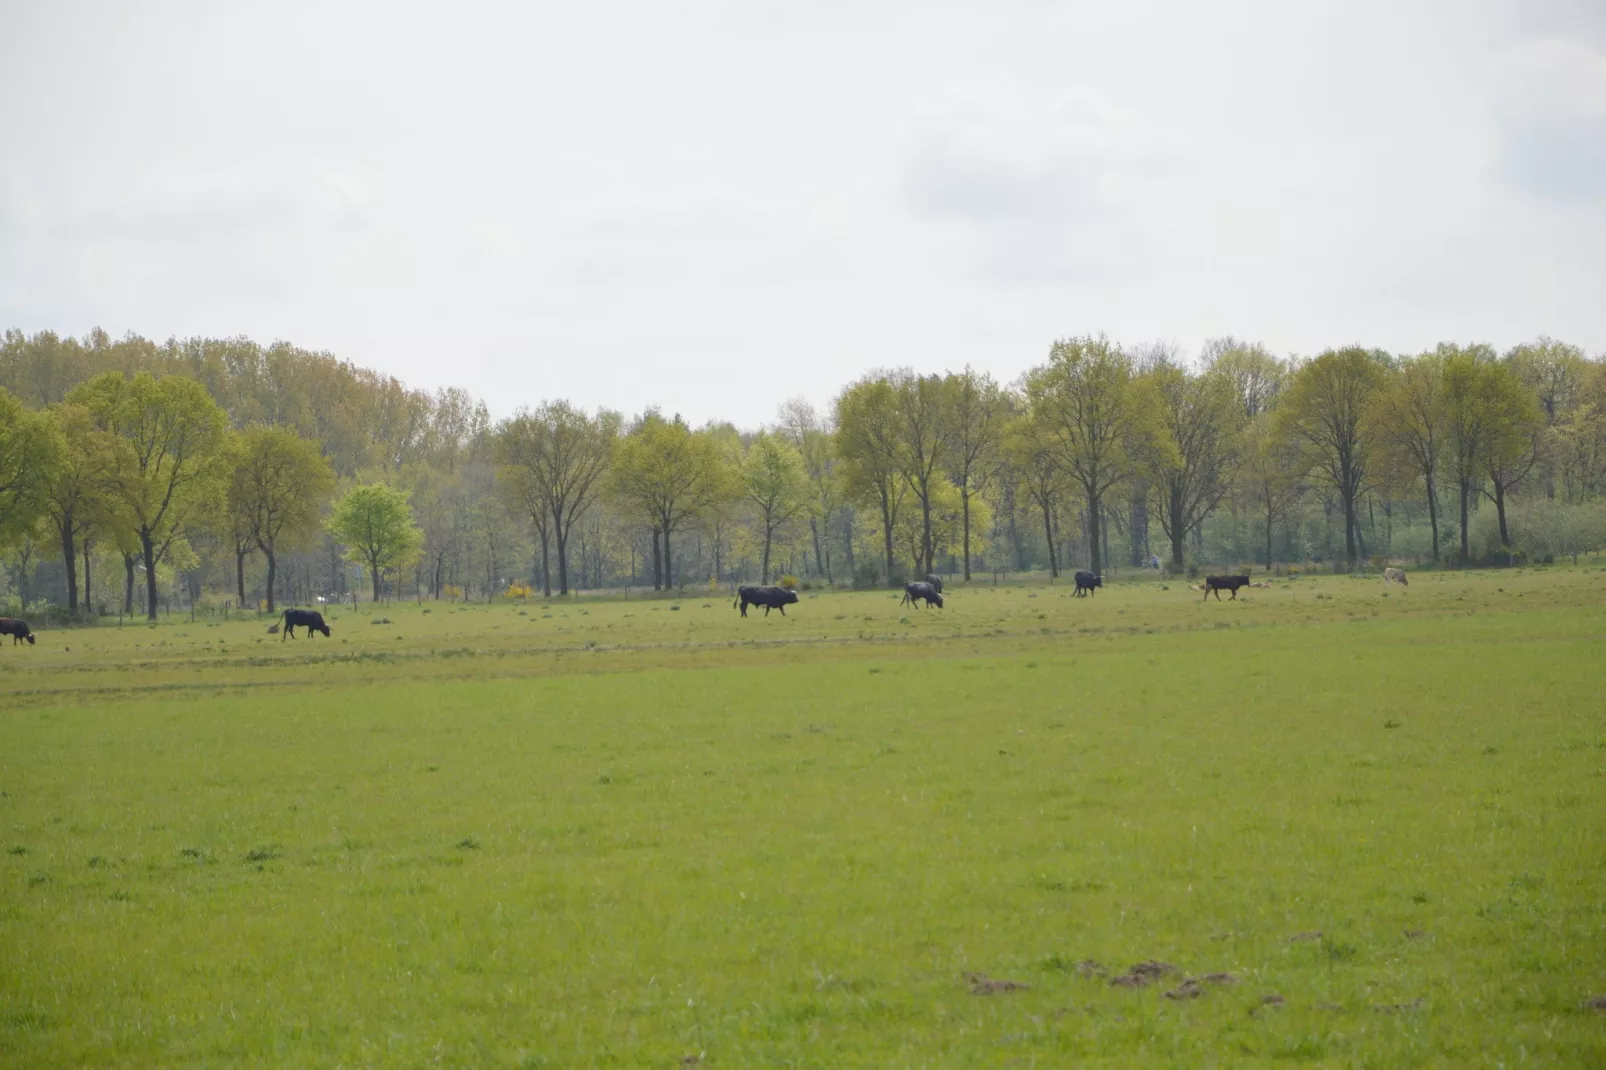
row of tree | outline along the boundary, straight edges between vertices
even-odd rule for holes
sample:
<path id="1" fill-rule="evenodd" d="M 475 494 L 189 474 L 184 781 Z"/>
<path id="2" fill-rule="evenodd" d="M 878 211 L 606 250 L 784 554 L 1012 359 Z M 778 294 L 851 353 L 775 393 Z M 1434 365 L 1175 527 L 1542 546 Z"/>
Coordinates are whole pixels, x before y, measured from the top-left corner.
<path id="1" fill-rule="evenodd" d="M 149 615 L 172 587 L 195 599 L 226 585 L 243 605 L 256 593 L 271 609 L 287 581 L 293 598 L 343 594 L 357 580 L 342 563 L 360 563 L 375 598 L 407 587 L 437 597 L 489 595 L 526 576 L 548 593 L 649 579 L 654 587 L 748 576 L 768 581 L 780 568 L 829 581 L 885 582 L 942 568 L 1059 571 L 1068 554 L 1097 572 L 1113 566 L 1112 539 L 1125 538 L 1131 564 L 1149 560 L 1153 518 L 1173 570 L 1206 555 L 1206 526 L 1220 526 L 1218 556 L 1242 554 L 1249 520 L 1260 534 L 1262 559 L 1323 556 L 1351 565 L 1388 549 L 1395 523 L 1426 515 L 1426 557 L 1475 560 L 1471 534 L 1480 501 L 1493 507 L 1502 551 L 1516 550 L 1507 509 L 1520 498 L 1580 509 L 1606 493 L 1606 366 L 1550 339 L 1499 354 L 1487 347 L 1446 345 L 1410 358 L 1355 347 L 1289 361 L 1230 338 L 1213 342 L 1191 363 L 1164 344 L 1127 349 L 1101 336 L 1058 341 L 1044 363 L 1007 387 L 972 369 L 944 375 L 876 371 L 842 390 L 828 414 L 789 400 L 771 427 L 746 432 L 724 422 L 697 429 L 653 411 L 632 419 L 552 401 L 493 424 L 484 405 L 456 390 L 429 395 L 322 354 L 240 340 L 172 342 L 8 333 L 0 347 L 0 547 L 24 573 L 45 556 L 58 563 L 61 600 L 75 614 L 97 571 L 120 567 L 125 611 L 133 612 L 138 573 Z M 1455 505 L 1455 545 L 1442 547 L 1444 492 Z"/>

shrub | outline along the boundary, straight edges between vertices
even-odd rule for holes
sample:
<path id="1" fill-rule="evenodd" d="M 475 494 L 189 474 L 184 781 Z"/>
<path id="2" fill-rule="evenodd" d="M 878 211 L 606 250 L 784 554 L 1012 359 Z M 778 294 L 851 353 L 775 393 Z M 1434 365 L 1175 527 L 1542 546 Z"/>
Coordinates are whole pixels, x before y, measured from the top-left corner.
<path id="1" fill-rule="evenodd" d="M 793 575 L 782 575 L 779 580 L 779 586 L 788 590 L 795 590 L 799 587 L 799 582 L 797 577 Z"/>
<path id="2" fill-rule="evenodd" d="M 866 562 L 858 566 L 853 573 L 852 586 L 855 590 L 873 589 L 881 586 L 881 578 L 879 569 L 874 563 Z"/>

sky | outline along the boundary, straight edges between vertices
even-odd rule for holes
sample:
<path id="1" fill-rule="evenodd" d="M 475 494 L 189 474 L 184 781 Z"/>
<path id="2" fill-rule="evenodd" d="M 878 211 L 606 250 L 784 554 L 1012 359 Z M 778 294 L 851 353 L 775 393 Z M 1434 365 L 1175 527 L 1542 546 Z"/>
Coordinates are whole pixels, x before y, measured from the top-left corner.
<path id="1" fill-rule="evenodd" d="M 1596 0 L 1134 0 L 1130 2 L 877 0 L 536 3 L 280 2 L 249 4 L 0 0 L 0 328 L 291 340 L 428 388 L 459 385 L 486 399 L 496 417 L 547 399 L 757 425 L 795 394 L 822 404 L 871 368 L 982 369 L 1007 382 L 1044 359 L 1056 338 L 1103 333 L 1127 344 L 1170 341 L 1187 353 L 1227 333 L 1293 355 L 1352 343 L 1409 353 L 1449 340 L 1509 346 L 1544 334 L 1606 352 L 1606 4 Z"/>

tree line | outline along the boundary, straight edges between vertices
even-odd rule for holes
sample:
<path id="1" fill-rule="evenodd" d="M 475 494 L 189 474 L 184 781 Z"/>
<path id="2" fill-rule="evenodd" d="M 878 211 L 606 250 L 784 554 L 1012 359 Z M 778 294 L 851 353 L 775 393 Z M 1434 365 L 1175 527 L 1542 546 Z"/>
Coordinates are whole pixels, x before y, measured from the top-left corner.
<path id="1" fill-rule="evenodd" d="M 649 584 L 656 589 L 801 575 L 802 582 L 884 584 L 931 572 L 1103 571 L 1154 564 L 1178 573 L 1199 562 L 1321 562 L 1348 569 L 1380 556 L 1459 564 L 1591 552 L 1606 544 L 1606 364 L 1549 338 L 1500 353 L 1488 346 L 1447 344 L 1414 356 L 1353 347 L 1286 359 L 1234 338 L 1213 340 L 1191 361 L 1164 343 L 1126 347 L 1100 335 L 1057 340 L 1043 363 L 1007 385 L 971 368 L 939 375 L 879 369 L 842 388 L 826 412 L 796 398 L 780 402 L 770 425 L 752 430 L 717 421 L 698 428 L 652 409 L 632 417 L 550 401 L 493 422 L 485 405 L 459 389 L 428 393 L 322 353 L 241 339 L 173 341 L 7 332 L 0 343 L 0 545 L 14 597 L 51 599 L 75 616 L 221 598 L 246 606 L 325 597 L 492 597 L 512 587 L 554 592 Z"/>

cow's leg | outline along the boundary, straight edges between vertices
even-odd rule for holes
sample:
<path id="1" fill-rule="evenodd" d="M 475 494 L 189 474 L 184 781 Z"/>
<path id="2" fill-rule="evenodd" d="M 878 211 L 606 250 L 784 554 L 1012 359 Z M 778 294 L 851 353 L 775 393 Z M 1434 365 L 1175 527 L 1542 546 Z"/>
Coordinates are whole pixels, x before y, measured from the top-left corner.
<path id="1" fill-rule="evenodd" d="M 783 616 L 786 616 L 784 605 L 777 607 Z"/>
<path id="2" fill-rule="evenodd" d="M 740 614 L 744 619 L 747 615 L 747 603 L 745 600 L 740 603 Z"/>
<path id="3" fill-rule="evenodd" d="M 772 607 L 766 604 L 764 608 L 765 610 L 765 616 L 767 617 Z"/>
<path id="4" fill-rule="evenodd" d="M 1236 600 L 1236 594 L 1239 587 L 1233 586 L 1231 593 L 1231 600 Z"/>

